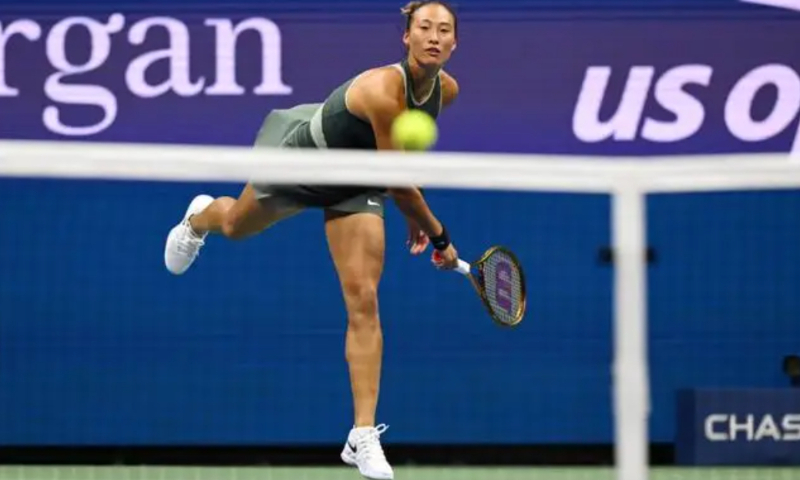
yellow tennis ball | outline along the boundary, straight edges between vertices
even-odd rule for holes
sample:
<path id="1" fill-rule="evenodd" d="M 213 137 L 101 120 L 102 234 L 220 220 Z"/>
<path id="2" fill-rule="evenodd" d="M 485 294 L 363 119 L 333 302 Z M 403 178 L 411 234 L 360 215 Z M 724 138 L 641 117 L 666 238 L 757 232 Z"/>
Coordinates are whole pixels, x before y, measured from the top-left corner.
<path id="1" fill-rule="evenodd" d="M 405 111 L 394 120 L 391 133 L 392 137 L 392 141 L 396 148 L 419 151 L 428 150 L 434 146 L 438 138 L 438 128 L 434 119 L 422 110 L 413 109 Z"/>

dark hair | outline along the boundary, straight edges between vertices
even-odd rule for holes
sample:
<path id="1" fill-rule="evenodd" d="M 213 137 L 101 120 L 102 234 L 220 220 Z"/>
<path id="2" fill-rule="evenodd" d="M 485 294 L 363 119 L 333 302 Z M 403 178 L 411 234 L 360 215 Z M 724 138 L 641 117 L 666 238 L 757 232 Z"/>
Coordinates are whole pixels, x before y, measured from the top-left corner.
<path id="1" fill-rule="evenodd" d="M 405 30 L 409 32 L 412 20 L 415 12 L 421 8 L 428 5 L 435 4 L 441 5 L 443 7 L 450 13 L 453 18 L 454 25 L 453 26 L 454 33 L 457 37 L 457 23 L 458 25 L 457 15 L 454 8 L 444 0 L 420 0 L 409 2 L 406 6 L 401 9 L 402 14 L 406 17 L 406 21 Z"/>

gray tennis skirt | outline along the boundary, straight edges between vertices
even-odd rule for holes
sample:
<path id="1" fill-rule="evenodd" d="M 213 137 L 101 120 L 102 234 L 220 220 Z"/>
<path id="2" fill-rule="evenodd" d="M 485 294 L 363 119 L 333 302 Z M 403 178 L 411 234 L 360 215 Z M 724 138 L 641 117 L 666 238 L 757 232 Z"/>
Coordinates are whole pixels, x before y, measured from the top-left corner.
<path id="1" fill-rule="evenodd" d="M 251 182 L 258 199 L 263 202 L 271 202 L 273 208 L 294 212 L 309 208 L 322 208 L 345 213 L 371 213 L 383 216 L 386 193 L 380 190 L 370 190 L 358 193 L 343 199 L 341 192 L 331 192 L 331 186 L 318 187 L 299 185 L 274 185 Z M 309 136 L 302 134 L 312 117 L 323 104 L 303 104 L 292 108 L 273 110 L 266 117 L 256 137 L 255 147 L 290 148 L 316 148 Z"/>

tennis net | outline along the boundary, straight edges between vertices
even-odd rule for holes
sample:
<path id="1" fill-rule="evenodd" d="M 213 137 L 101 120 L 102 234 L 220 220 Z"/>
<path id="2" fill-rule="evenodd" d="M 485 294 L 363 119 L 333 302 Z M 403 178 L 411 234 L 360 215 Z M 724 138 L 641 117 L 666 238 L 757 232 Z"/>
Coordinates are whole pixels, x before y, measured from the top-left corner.
<path id="1" fill-rule="evenodd" d="M 267 150 L 248 148 L 0 141 L 0 201 L 4 232 L 0 235 L 1 389 L 0 443 L 6 460 L 0 478 L 68 478 L 91 475 L 78 467 L 21 467 L 67 447 L 77 458 L 102 447 L 137 460 L 202 446 L 217 455 L 280 464 L 288 449 L 309 450 L 341 447 L 351 420 L 347 374 L 342 352 L 345 315 L 318 212 L 308 212 L 255 239 L 229 244 L 212 237 L 192 271 L 174 278 L 163 269 L 163 242 L 194 194 L 234 195 L 243 181 L 256 180 L 277 184 L 424 185 L 433 210 L 443 218 L 463 258 L 475 259 L 489 247 L 501 243 L 517 253 L 527 273 L 528 315 L 513 331 L 493 327 L 467 282 L 403 252 L 404 223 L 396 211 L 387 211 L 387 259 L 380 293 L 386 352 L 379 415 L 394 426 L 386 436 L 387 454 L 409 478 L 613 478 L 624 480 L 695 478 L 787 480 L 800 477 L 800 469 L 775 467 L 798 461 L 800 414 L 787 366 L 800 348 L 799 256 L 800 166 L 783 155 L 738 155 L 650 159 L 427 153 Z M 90 478 L 204 478 L 218 470 L 158 467 L 148 470 L 94 467 Z M 264 471 L 224 469 L 228 478 L 345 478 L 354 471 L 272 468 Z M 430 470 L 408 466 L 433 452 L 456 463 L 523 464 L 530 468 L 485 471 L 479 467 Z"/>

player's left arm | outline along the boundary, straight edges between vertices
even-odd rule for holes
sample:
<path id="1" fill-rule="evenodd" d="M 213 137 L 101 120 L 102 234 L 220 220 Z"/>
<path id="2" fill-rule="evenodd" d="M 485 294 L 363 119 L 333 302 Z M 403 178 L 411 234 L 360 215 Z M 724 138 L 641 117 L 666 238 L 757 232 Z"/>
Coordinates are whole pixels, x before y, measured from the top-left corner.
<path id="1" fill-rule="evenodd" d="M 447 108 L 455 101 L 459 93 L 459 86 L 455 78 L 443 70 L 440 73 L 442 93 L 442 108 Z"/>
<path id="2" fill-rule="evenodd" d="M 415 255 L 422 253 L 426 250 L 430 242 L 429 237 L 421 230 L 419 226 L 413 218 L 407 217 L 409 236 L 408 244 L 410 248 L 411 253 Z M 441 93 L 441 105 L 443 109 L 449 106 L 454 102 L 458 95 L 459 89 L 458 84 L 452 76 L 442 70 L 440 71 Z M 422 189 L 418 188 L 420 194 L 422 194 Z"/>
<path id="3" fill-rule="evenodd" d="M 425 251 L 430 242 L 428 237 L 419 227 L 412 217 L 407 217 L 409 236 L 408 244 L 412 254 L 419 254 Z M 459 86 L 455 79 L 443 70 L 440 71 L 441 93 L 441 104 L 443 109 L 451 105 L 457 97 L 459 92 Z M 419 188 L 420 194 L 423 189 Z"/>

